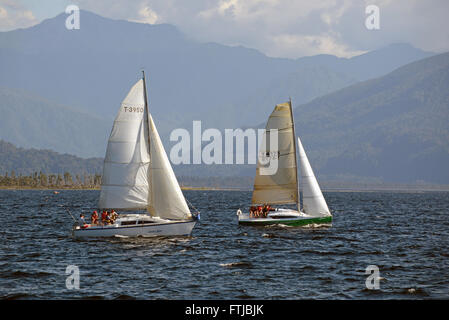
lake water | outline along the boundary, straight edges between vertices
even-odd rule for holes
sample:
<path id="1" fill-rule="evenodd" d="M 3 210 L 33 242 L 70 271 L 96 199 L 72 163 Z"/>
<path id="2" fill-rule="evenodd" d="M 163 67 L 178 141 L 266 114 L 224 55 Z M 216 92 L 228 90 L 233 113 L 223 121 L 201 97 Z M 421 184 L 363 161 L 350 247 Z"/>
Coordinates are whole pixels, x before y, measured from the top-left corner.
<path id="1" fill-rule="evenodd" d="M 316 229 L 272 226 L 268 227 L 250 227 L 237 225 L 236 209 L 248 207 L 252 192 L 240 191 L 184 191 L 185 195 L 201 212 L 201 221 L 194 229 L 191 237 L 156 239 L 131 239 L 75 240 L 71 238 L 72 221 L 65 209 L 67 205 L 76 217 L 82 210 L 90 215 L 98 200 L 99 191 L 62 190 L 57 196 L 50 190 L 1 190 L 0 198 L 0 298 L 43 299 L 124 299 L 129 298 L 146 299 L 449 299 L 449 193 L 441 192 L 423 193 L 329 192 L 324 194 L 334 217 L 332 227 Z M 67 289 L 66 284 L 66 268 L 70 265 L 78 266 L 80 274 L 79 289 Z M 378 290 L 368 290 L 366 268 L 370 265 L 378 266 L 380 279 Z"/>

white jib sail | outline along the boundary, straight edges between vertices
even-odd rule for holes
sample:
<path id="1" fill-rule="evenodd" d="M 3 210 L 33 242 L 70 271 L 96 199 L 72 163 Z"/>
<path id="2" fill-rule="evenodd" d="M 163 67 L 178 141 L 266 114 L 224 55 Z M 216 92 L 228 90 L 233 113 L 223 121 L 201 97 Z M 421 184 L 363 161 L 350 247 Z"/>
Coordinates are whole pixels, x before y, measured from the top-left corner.
<path id="1" fill-rule="evenodd" d="M 298 203 L 298 193 L 295 139 L 293 132 L 293 122 L 290 102 L 276 105 L 267 122 L 266 130 L 263 136 L 262 146 L 259 153 L 264 153 L 272 159 L 277 160 L 277 171 L 273 174 L 264 174 L 264 170 L 268 166 L 262 164 L 258 161 L 257 166 L 252 199 L 252 204 L 294 204 Z M 278 129 L 278 141 L 276 150 L 271 148 L 270 133 L 273 129 Z"/>
<path id="2" fill-rule="evenodd" d="M 119 111 L 115 119 L 111 133 L 108 142 L 104 163 L 102 181 L 99 203 L 99 209 L 108 208 L 134 210 L 139 209 L 146 209 L 148 205 L 148 192 L 149 188 L 148 177 L 149 159 L 148 144 L 148 123 L 146 119 L 147 116 L 145 108 L 143 80 L 139 80 L 131 89 L 126 97 L 121 104 Z"/>
<path id="3" fill-rule="evenodd" d="M 301 174 L 301 183 L 303 195 L 303 211 L 308 214 L 314 216 L 327 216 L 331 215 L 321 190 L 312 169 L 300 139 L 298 136 L 298 142 L 299 158 Z"/>
<path id="4" fill-rule="evenodd" d="M 150 172 L 149 176 L 150 182 L 150 189 L 148 210 L 151 215 L 169 219 L 190 219 L 192 216 L 182 192 L 172 168 L 156 128 L 151 115 L 149 115 L 150 139 L 151 146 L 150 147 Z"/>

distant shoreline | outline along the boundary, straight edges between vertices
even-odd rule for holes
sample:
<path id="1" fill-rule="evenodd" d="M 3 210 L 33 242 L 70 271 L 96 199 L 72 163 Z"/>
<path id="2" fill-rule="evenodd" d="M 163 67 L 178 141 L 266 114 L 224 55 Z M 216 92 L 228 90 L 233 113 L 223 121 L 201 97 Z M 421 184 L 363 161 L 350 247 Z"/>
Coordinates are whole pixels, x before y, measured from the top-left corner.
<path id="1" fill-rule="evenodd" d="M 360 192 L 380 192 L 403 193 L 414 193 L 437 192 L 449 192 L 449 186 L 414 186 L 410 186 L 384 187 L 353 187 L 331 188 L 322 187 L 322 192 L 351 192 L 355 193 Z M 100 190 L 100 187 L 40 187 L 18 186 L 0 186 L 0 190 L 45 190 L 54 191 L 77 190 Z M 236 188 L 228 187 L 230 188 L 208 187 L 186 187 L 181 187 L 182 190 L 189 191 L 253 191 L 249 188 Z"/>
<path id="2" fill-rule="evenodd" d="M 182 190 L 192 190 L 199 191 L 197 190 L 212 191 L 251 191 L 250 189 L 244 188 L 234 188 L 228 187 L 230 188 L 209 187 L 181 187 Z"/>
<path id="3" fill-rule="evenodd" d="M 0 190 L 51 190 L 55 191 L 72 190 L 100 190 L 100 187 L 68 187 L 64 186 L 60 187 L 41 187 L 19 186 L 0 186 Z M 194 190 L 217 191 L 250 191 L 249 189 L 239 188 L 227 188 L 207 187 L 181 187 L 182 190 Z"/>
<path id="4" fill-rule="evenodd" d="M 100 190 L 100 187 L 39 187 L 19 186 L 0 186 L 0 190 L 53 190 L 57 191 L 62 190 Z"/>
<path id="5" fill-rule="evenodd" d="M 361 188 L 341 188 L 337 189 L 329 188 L 323 188 L 322 192 L 352 192 L 356 193 L 357 192 L 381 192 L 404 193 L 413 193 L 436 192 L 449 192 L 449 187 L 445 188 L 414 188 L 410 187 L 412 188 L 365 188 L 367 189 Z"/>

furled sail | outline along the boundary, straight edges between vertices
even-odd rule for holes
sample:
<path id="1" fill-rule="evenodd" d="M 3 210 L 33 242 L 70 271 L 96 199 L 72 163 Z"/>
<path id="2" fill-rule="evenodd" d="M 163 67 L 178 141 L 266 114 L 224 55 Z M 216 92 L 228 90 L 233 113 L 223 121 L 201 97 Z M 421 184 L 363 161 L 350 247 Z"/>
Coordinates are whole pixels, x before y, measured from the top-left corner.
<path id="1" fill-rule="evenodd" d="M 148 171 L 150 158 L 148 147 L 148 127 L 147 114 L 145 105 L 143 80 L 139 80 L 131 89 L 126 97 L 121 104 L 119 111 L 115 119 L 111 133 L 108 142 L 106 154 L 104 161 L 102 181 L 99 203 L 99 209 L 109 208 L 129 210 L 146 209 L 148 205 L 148 192 L 149 188 L 148 179 Z"/>
<path id="2" fill-rule="evenodd" d="M 298 185 L 294 126 L 293 122 L 291 102 L 276 105 L 267 122 L 265 132 L 262 139 L 262 144 L 260 148 L 259 153 L 270 159 L 268 164 L 262 164 L 259 158 L 257 166 L 252 199 L 253 204 L 298 204 Z M 270 141 L 271 131 L 275 131 L 276 128 L 278 136 L 277 149 L 274 143 Z M 270 167 L 277 169 L 271 173 Z"/>
<path id="3" fill-rule="evenodd" d="M 312 169 L 300 139 L 298 136 L 298 141 L 299 159 L 301 174 L 301 184 L 303 195 L 303 211 L 308 214 L 314 216 L 327 216 L 331 215 L 321 190 Z"/>
<path id="4" fill-rule="evenodd" d="M 149 203 L 148 210 L 151 215 L 169 219 L 188 219 L 192 217 L 189 209 L 169 161 L 151 115 L 149 115 L 150 149 L 150 175 L 149 173 L 150 186 Z"/>

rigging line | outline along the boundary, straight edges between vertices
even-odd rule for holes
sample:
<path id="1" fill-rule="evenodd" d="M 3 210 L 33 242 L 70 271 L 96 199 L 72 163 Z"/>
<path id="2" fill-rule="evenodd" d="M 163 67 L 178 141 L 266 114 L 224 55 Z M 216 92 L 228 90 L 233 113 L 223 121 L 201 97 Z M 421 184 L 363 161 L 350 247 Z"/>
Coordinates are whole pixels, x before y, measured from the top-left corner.
<path id="1" fill-rule="evenodd" d="M 67 207 L 65 208 L 66 210 L 75 222 L 76 224 L 78 222 L 73 216 L 70 212 L 68 208 Z"/>
<path id="2" fill-rule="evenodd" d="M 201 213 L 200 212 L 187 198 L 185 198 L 186 202 L 195 210 L 196 210 L 197 213 Z"/>

